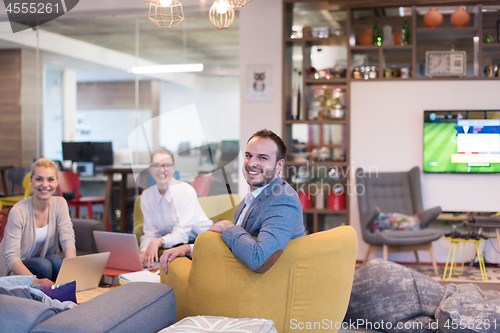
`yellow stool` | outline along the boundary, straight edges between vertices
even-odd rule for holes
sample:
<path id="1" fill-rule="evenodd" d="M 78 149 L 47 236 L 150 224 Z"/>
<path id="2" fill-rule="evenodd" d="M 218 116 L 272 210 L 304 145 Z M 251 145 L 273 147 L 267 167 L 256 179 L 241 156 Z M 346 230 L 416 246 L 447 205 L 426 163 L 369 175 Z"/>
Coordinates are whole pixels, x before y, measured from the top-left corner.
<path id="1" fill-rule="evenodd" d="M 451 242 L 450 248 L 448 254 L 444 272 L 443 276 L 443 280 L 448 281 L 451 279 L 452 274 L 458 275 L 462 275 L 464 270 L 465 247 L 465 243 L 474 243 L 478 258 L 482 279 L 483 281 L 487 281 L 487 276 L 484 263 L 484 260 L 480 246 L 480 243 L 486 241 L 486 239 L 482 239 L 478 240 L 474 239 L 464 240 L 466 239 L 456 238 L 444 237 L 442 238 Z M 460 273 L 456 271 L 456 254 L 460 243 L 464 244 L 463 245 L 462 265 Z M 450 255 L 453 248 L 453 253 L 451 263 L 449 261 Z M 448 269 L 449 267 L 448 277 L 446 277 Z"/>

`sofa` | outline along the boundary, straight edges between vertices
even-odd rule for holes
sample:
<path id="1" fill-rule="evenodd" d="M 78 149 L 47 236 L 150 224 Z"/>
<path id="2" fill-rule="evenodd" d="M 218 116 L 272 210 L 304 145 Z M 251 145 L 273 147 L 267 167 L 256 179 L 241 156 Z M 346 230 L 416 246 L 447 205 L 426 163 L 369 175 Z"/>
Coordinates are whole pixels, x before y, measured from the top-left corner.
<path id="1" fill-rule="evenodd" d="M 283 333 L 294 331 L 309 323 L 319 322 L 328 325 L 327 332 L 337 332 L 336 324 L 341 323 L 347 310 L 355 268 L 358 241 L 355 230 L 349 226 L 342 226 L 336 228 L 291 240 L 277 262 L 264 274 L 255 273 L 237 259 L 233 255 L 218 233 L 212 232 L 203 232 L 197 237 L 194 247 L 192 261 L 185 257 L 177 258 L 168 264 L 168 274 L 160 273 L 162 283 L 173 286 L 176 296 L 178 321 L 188 316 L 205 315 L 221 316 L 233 318 L 264 318 L 273 320 L 277 331 Z M 306 332 L 324 332 L 325 328 L 316 325 L 316 329 L 307 329 Z"/>
<path id="2" fill-rule="evenodd" d="M 176 322 L 176 311 L 175 294 L 171 287 L 156 283 L 136 282 L 121 286 L 109 291 L 71 309 L 59 313 L 44 303 L 35 300 L 5 295 L 0 295 L 0 332 L 18 333 L 31 332 L 90 333 L 112 332 L 129 333 L 139 332 L 143 333 L 156 332 Z"/>
<path id="3" fill-rule="evenodd" d="M 99 231 L 104 231 L 104 226 L 101 221 L 85 219 L 79 219 L 73 218 L 72 221 L 75 234 L 75 243 L 77 251 L 77 255 L 82 255 L 94 253 L 97 253 L 97 249 L 93 233 L 94 230 Z"/>
<path id="4" fill-rule="evenodd" d="M 198 200 L 207 217 L 213 221 L 222 220 L 230 220 L 234 222 L 234 215 L 238 206 L 242 199 L 238 194 L 222 194 L 224 195 L 219 195 L 203 197 L 198 197 Z M 140 244 L 140 239 L 143 234 L 143 225 L 144 217 L 141 210 L 140 201 L 141 196 L 139 194 L 134 201 L 133 222 L 133 233 L 136 235 L 139 246 Z M 234 207 L 232 204 L 230 195 L 234 203 Z"/>

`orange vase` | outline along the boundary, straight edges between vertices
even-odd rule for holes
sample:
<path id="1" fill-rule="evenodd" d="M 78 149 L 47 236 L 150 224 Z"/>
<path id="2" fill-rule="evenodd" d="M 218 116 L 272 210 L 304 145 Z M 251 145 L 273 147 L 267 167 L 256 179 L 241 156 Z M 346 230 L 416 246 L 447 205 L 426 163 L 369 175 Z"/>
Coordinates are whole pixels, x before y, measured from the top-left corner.
<path id="1" fill-rule="evenodd" d="M 464 27 L 468 25 L 470 21 L 470 14 L 462 7 L 458 7 L 456 11 L 452 14 L 450 19 L 452 24 L 457 27 Z"/>
<path id="2" fill-rule="evenodd" d="M 373 36 L 372 29 L 368 28 L 359 36 L 358 40 L 360 45 L 372 45 L 373 43 Z"/>
<path id="3" fill-rule="evenodd" d="M 434 28 L 438 27 L 442 24 L 443 20 L 443 15 L 436 10 L 436 8 L 430 8 L 429 12 L 425 14 L 423 18 L 424 22 L 425 25 L 430 28 Z"/>
<path id="4" fill-rule="evenodd" d="M 399 29 L 395 31 L 392 38 L 395 45 L 401 45 L 402 41 L 402 30 L 400 27 Z"/>

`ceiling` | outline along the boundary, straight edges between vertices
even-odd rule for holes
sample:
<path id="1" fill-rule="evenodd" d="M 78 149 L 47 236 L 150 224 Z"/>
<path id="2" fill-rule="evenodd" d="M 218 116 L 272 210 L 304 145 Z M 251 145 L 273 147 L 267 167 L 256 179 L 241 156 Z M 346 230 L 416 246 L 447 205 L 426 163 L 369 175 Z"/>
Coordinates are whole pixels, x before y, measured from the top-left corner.
<path id="1" fill-rule="evenodd" d="M 237 10 L 233 24 L 226 30 L 219 30 L 211 24 L 208 15 L 209 4 L 202 0 L 188 6 L 184 6 L 184 13 L 185 19 L 176 28 L 157 28 L 148 18 L 148 6 L 144 5 L 134 8 L 122 8 L 114 10 L 109 8 L 103 8 L 99 10 L 97 5 L 92 11 L 90 7 L 85 11 L 74 11 L 40 26 L 40 29 L 130 55 L 135 56 L 136 52 L 136 19 L 139 27 L 139 57 L 159 64 L 204 63 L 204 71 L 199 75 L 212 76 L 237 76 L 239 72 L 239 14 Z M 58 63 L 65 62 L 81 68 L 86 74 L 77 76 L 83 81 L 92 80 L 92 71 L 87 72 L 92 66 L 79 61 L 63 60 L 59 57 L 53 55 L 49 57 L 49 66 L 56 58 Z M 106 69 L 97 67 L 95 71 L 97 81 L 106 80 Z M 121 75 L 115 71 L 109 71 L 110 80 L 116 79 L 125 80 L 131 77 L 130 75 Z"/>

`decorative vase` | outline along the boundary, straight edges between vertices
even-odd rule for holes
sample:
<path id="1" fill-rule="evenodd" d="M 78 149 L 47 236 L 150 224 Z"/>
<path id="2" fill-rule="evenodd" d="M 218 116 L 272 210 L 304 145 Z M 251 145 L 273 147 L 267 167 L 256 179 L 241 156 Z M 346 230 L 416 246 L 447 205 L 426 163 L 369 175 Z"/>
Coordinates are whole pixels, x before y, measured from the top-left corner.
<path id="1" fill-rule="evenodd" d="M 372 29 L 368 28 L 359 36 L 359 44 L 362 45 L 372 45 L 373 43 L 373 36 Z"/>
<path id="2" fill-rule="evenodd" d="M 383 28 L 383 36 L 382 45 L 394 45 L 394 43 L 392 39 L 393 34 L 392 31 L 392 27 L 388 25 L 384 25 Z"/>
<path id="3" fill-rule="evenodd" d="M 394 32 L 393 37 L 393 41 L 395 45 L 401 45 L 402 43 L 402 29 L 400 28 Z"/>
<path id="4" fill-rule="evenodd" d="M 443 15 L 436 10 L 436 8 L 430 8 L 429 12 L 425 14 L 423 18 L 424 22 L 425 25 L 430 28 L 434 28 L 438 27 L 442 24 L 443 20 Z"/>
<path id="5" fill-rule="evenodd" d="M 462 7 L 458 7 L 456 11 L 452 14 L 450 19 L 452 24 L 456 27 L 464 27 L 468 25 L 470 21 L 470 14 Z"/>

